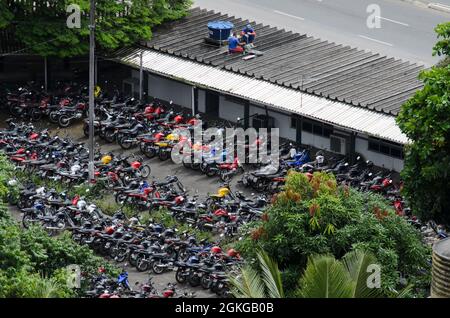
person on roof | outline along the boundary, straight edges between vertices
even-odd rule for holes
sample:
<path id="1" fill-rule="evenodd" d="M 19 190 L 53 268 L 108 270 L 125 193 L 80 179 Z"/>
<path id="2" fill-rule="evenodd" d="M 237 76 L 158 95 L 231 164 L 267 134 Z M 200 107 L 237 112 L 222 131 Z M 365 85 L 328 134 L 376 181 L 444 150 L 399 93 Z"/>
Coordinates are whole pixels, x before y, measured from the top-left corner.
<path id="1" fill-rule="evenodd" d="M 231 36 L 228 39 L 228 43 L 229 53 L 242 53 L 244 52 L 244 48 L 241 46 L 246 43 L 240 43 L 238 38 L 237 37 L 236 32 L 233 32 Z"/>
<path id="2" fill-rule="evenodd" d="M 251 24 L 248 24 L 242 31 L 241 33 L 243 41 L 245 41 L 246 44 L 253 44 L 254 40 L 255 40 L 256 34 L 255 30 L 252 28 Z"/>

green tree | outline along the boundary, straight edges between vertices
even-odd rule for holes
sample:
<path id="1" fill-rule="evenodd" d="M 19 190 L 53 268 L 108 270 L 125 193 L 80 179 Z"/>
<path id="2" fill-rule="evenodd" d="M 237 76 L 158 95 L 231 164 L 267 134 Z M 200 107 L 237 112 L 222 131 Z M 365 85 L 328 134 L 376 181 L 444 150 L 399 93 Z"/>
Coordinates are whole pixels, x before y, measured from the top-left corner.
<path id="1" fill-rule="evenodd" d="M 0 0 L 0 28 L 10 27 L 14 30 L 16 38 L 32 51 L 42 56 L 49 56 L 68 57 L 81 55 L 88 52 L 89 44 L 89 0 L 64 0 L 14 1 Z M 177 19 L 184 16 L 191 4 L 191 0 L 134 0 L 130 1 L 114 0 L 97 0 L 96 35 L 96 42 L 99 49 L 106 52 L 144 40 L 149 40 L 152 35 L 152 28 L 165 21 Z M 67 28 L 67 20 L 70 14 L 66 12 L 67 7 L 72 4 L 78 5 L 82 11 L 81 28 Z"/>
<path id="2" fill-rule="evenodd" d="M 236 248 L 240 250 L 246 258 L 255 258 L 255 251 L 261 246 L 279 265 L 283 273 L 284 290 L 289 296 L 296 289 L 299 275 L 305 270 L 309 258 L 313 255 L 332 255 L 339 260 L 348 252 L 356 249 L 371 252 L 381 265 L 382 289 L 384 294 L 402 287 L 400 276 L 406 277 L 408 283 L 413 283 L 425 293 L 428 288 L 430 276 L 427 262 L 430 258 L 430 249 L 424 245 L 419 232 L 404 219 L 396 215 L 389 203 L 380 196 L 368 193 L 362 193 L 350 188 L 338 186 L 333 176 L 322 173 L 315 173 L 310 182 L 304 174 L 290 171 L 284 191 L 278 194 L 262 221 L 254 223 L 247 229 L 250 235 L 236 244 Z"/>
<path id="3" fill-rule="evenodd" d="M 432 219 L 450 225 L 450 103 L 450 65 L 439 67 L 434 67 L 421 73 L 420 78 L 424 83 L 424 87 L 402 106 L 397 122 L 402 131 L 407 135 L 411 142 L 406 149 L 405 165 L 402 175 L 405 182 L 404 193 L 408 199 L 414 212 L 424 220 Z M 440 40 L 434 48 L 434 54 L 450 57 L 450 22 L 437 26 L 436 31 Z"/>

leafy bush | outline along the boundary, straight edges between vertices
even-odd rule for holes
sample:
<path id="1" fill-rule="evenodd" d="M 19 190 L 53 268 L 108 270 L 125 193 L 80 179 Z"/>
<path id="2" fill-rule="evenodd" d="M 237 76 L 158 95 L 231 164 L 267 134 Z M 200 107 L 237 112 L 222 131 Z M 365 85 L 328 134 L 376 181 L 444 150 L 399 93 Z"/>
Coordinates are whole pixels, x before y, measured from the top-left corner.
<path id="1" fill-rule="evenodd" d="M 338 187 L 332 175 L 316 172 L 310 181 L 307 176 L 296 172 L 290 172 L 286 183 L 285 190 L 275 198 L 273 204 L 268 210 L 268 217 L 263 221 L 253 224 L 249 237 L 237 243 L 237 247 L 249 258 L 255 258 L 254 251 L 260 246 L 279 263 L 282 270 L 289 269 L 289 273 L 285 277 L 289 282 L 288 295 L 293 285 L 292 272 L 297 273 L 304 269 L 309 256 L 317 254 L 330 254 L 339 259 L 356 248 L 372 252 L 382 266 L 382 288 L 386 291 L 398 288 L 401 274 L 408 278 L 408 282 L 416 283 L 424 277 L 418 272 L 429 267 L 427 262 L 430 258 L 430 250 L 423 244 L 419 233 L 402 218 L 396 215 L 383 198 L 375 194 L 361 193 L 347 187 Z"/>
<path id="2" fill-rule="evenodd" d="M 0 221 L 0 287 L 0 297 L 70 297 L 75 295 L 74 291 L 69 289 L 66 284 L 66 267 L 70 265 L 79 265 L 83 272 L 95 273 L 99 267 L 105 267 L 110 275 L 117 275 L 119 270 L 101 258 L 96 256 L 87 247 L 76 244 L 70 237 L 69 232 L 57 237 L 51 237 L 38 225 L 27 230 L 21 229 L 18 224 L 9 217 L 2 217 Z M 5 211 L 5 206 L 0 208 Z"/>

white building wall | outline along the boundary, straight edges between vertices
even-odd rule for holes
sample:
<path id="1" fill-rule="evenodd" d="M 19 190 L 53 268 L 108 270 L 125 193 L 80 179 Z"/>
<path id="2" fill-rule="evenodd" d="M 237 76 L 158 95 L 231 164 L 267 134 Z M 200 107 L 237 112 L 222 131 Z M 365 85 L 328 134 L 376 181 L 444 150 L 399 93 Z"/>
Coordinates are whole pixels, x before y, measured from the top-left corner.
<path id="1" fill-rule="evenodd" d="M 269 110 L 269 116 L 274 118 L 274 123 L 276 128 L 279 128 L 280 137 L 294 141 L 296 140 L 296 129 L 291 127 L 291 115 L 272 111 Z M 261 115 L 265 115 L 265 111 L 264 107 L 259 107 L 255 105 L 250 105 L 250 110 L 249 112 L 250 116 L 257 114 Z M 252 117 L 250 120 L 250 126 L 252 123 Z"/>
<path id="2" fill-rule="evenodd" d="M 368 150 L 368 140 L 356 137 L 355 151 L 363 155 L 366 160 L 371 160 L 376 166 L 383 167 L 387 169 L 392 169 L 399 172 L 403 169 L 404 165 L 403 160 L 395 158 L 376 152 Z"/>
<path id="3" fill-rule="evenodd" d="M 220 96 L 219 103 L 220 107 L 219 108 L 219 116 L 220 118 L 225 119 L 231 122 L 235 123 L 237 122 L 237 118 L 243 118 L 244 116 L 244 106 L 243 104 L 235 103 L 226 99 L 224 96 Z"/>
<path id="4" fill-rule="evenodd" d="M 192 101 L 192 87 L 188 85 L 171 80 L 159 77 L 149 74 L 148 85 L 149 96 L 166 101 L 171 101 L 175 104 L 191 109 Z M 137 78 L 139 78 L 139 72 L 134 70 L 133 75 L 134 78 L 134 72 L 137 72 Z"/>
<path id="5" fill-rule="evenodd" d="M 302 138 L 301 143 L 304 145 L 308 145 L 313 146 L 317 148 L 325 150 L 330 151 L 330 139 L 325 137 L 312 134 L 308 132 L 303 131 L 301 132 Z"/>

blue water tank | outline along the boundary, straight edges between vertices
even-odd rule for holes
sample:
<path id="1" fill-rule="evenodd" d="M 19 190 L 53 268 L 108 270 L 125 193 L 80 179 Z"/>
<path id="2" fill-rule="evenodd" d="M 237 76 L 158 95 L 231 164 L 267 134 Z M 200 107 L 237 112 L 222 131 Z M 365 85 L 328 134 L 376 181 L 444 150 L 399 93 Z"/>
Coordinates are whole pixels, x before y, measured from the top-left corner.
<path id="1" fill-rule="evenodd" d="M 212 21 L 208 23 L 209 35 L 212 40 L 218 41 L 222 41 L 227 40 L 230 36 L 231 32 L 234 27 L 234 24 L 230 22 L 226 21 Z"/>

